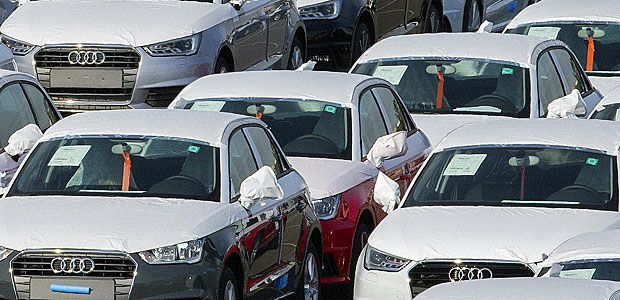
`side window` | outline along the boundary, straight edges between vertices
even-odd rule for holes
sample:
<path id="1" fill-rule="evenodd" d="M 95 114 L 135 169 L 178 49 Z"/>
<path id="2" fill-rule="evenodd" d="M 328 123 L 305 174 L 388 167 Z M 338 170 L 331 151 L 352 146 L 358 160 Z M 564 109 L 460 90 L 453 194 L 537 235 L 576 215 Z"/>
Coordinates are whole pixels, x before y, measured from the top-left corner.
<path id="1" fill-rule="evenodd" d="M 582 75 L 580 69 L 581 67 L 578 65 L 567 51 L 563 49 L 555 49 L 551 51 L 565 79 L 570 92 L 574 89 L 579 90 L 582 94 L 587 92 L 588 88 Z"/>
<path id="2" fill-rule="evenodd" d="M 282 173 L 285 169 L 277 148 L 267 134 L 263 128 L 257 127 L 247 127 L 246 129 L 253 143 L 257 149 L 259 155 L 263 166 L 270 166 L 273 170 L 276 176 Z"/>
<path id="3" fill-rule="evenodd" d="M 547 105 L 554 100 L 565 96 L 565 94 L 559 75 L 553 62 L 548 52 L 541 55 L 538 62 L 538 90 L 540 105 L 540 115 L 546 114 L 547 110 Z"/>
<path id="4" fill-rule="evenodd" d="M 375 99 L 369 89 L 361 97 L 359 106 L 360 116 L 360 130 L 362 145 L 362 156 L 365 156 L 378 138 L 388 134 L 379 108 Z"/>
<path id="5" fill-rule="evenodd" d="M 373 91 L 381 103 L 385 110 L 388 119 L 388 123 L 392 132 L 403 131 L 410 131 L 411 124 L 408 124 L 406 117 L 406 113 L 402 108 L 397 98 L 396 98 L 391 90 L 385 87 L 375 87 Z"/>
<path id="6" fill-rule="evenodd" d="M 47 99 L 44 93 L 37 87 L 31 84 L 23 83 L 22 85 L 27 95 L 30 100 L 36 115 L 37 121 L 41 130 L 45 130 L 53 124 L 59 120 L 59 119 L 51 104 Z"/>
<path id="7" fill-rule="evenodd" d="M 29 124 L 36 124 L 34 117 L 27 99 L 19 83 L 14 83 L 9 85 L 8 85 L 0 91 L 0 147 L 4 147 L 7 146 L 8 138 L 16 131 Z"/>
<path id="8" fill-rule="evenodd" d="M 239 194 L 241 182 L 258 170 L 256 163 L 249 145 L 244 135 L 242 130 L 238 130 L 230 137 L 229 148 L 229 172 L 231 189 L 230 193 L 231 199 Z"/>

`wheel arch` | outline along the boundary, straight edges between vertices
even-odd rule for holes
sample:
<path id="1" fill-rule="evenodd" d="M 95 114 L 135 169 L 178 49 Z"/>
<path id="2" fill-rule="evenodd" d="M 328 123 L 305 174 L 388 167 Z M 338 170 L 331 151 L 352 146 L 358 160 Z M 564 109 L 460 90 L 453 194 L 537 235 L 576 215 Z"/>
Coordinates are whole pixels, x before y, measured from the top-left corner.
<path id="1" fill-rule="evenodd" d="M 228 251 L 225 257 L 223 262 L 223 266 L 222 271 L 225 267 L 229 267 L 235 275 L 239 284 L 237 291 L 240 295 L 244 295 L 245 276 L 243 264 L 239 250 L 235 246 Z"/>
<path id="2" fill-rule="evenodd" d="M 235 69 L 235 62 L 233 52 L 229 44 L 223 44 L 218 51 L 218 54 L 215 60 L 216 63 L 218 59 L 217 58 L 222 57 L 226 58 L 231 67 L 233 72 Z M 213 69 L 214 69 L 212 73 L 216 72 L 215 71 L 215 64 L 214 62 Z"/>

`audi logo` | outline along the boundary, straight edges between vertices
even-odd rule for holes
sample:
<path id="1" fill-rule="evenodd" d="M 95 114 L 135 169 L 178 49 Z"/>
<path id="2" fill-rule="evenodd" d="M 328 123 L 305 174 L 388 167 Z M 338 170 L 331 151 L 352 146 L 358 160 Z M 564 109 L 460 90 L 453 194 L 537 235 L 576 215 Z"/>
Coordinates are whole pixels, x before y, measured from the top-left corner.
<path id="1" fill-rule="evenodd" d="M 465 266 L 460 266 L 458 267 L 453 267 L 448 273 L 449 278 L 451 282 L 463 281 L 464 280 L 485 279 L 489 279 L 493 278 L 493 274 L 491 270 L 487 268 L 478 268 L 474 267 L 472 268 Z"/>
<path id="2" fill-rule="evenodd" d="M 71 65 L 99 65 L 105 62 L 107 56 L 101 51 L 79 51 L 75 50 L 75 51 L 70 52 L 68 56 L 68 60 Z"/>
<path id="3" fill-rule="evenodd" d="M 92 272 L 95 268 L 95 264 L 93 260 L 89 258 L 85 257 L 81 258 L 77 257 L 76 258 L 56 257 L 51 261 L 50 265 L 53 272 L 57 274 L 59 273 L 74 274 L 88 274 Z"/>

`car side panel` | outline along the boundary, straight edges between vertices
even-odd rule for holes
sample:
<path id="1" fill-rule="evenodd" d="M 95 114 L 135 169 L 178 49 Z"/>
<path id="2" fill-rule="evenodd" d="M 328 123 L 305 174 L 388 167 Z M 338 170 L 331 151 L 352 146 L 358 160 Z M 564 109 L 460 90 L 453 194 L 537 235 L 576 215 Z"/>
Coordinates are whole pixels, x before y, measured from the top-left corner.
<path id="1" fill-rule="evenodd" d="M 235 46 L 235 70 L 244 70 L 266 59 L 267 49 L 268 24 L 269 24 L 268 16 L 264 10 L 264 7 L 267 0 L 258 0 L 256 1 L 246 1 L 238 12 L 238 18 L 235 25 L 235 29 L 232 35 Z"/>

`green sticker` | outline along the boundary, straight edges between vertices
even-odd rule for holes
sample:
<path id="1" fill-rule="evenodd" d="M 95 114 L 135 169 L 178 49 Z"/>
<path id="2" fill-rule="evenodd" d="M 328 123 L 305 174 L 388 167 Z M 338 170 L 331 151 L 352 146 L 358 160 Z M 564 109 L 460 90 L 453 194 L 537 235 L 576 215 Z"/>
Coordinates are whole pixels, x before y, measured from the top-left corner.
<path id="1" fill-rule="evenodd" d="M 502 68 L 502 75 L 512 75 L 514 74 L 514 70 L 511 68 Z"/>
<path id="2" fill-rule="evenodd" d="M 587 158 L 586 163 L 586 164 L 590 165 L 595 166 L 598 164 L 599 160 L 600 159 L 592 158 Z"/>
<path id="3" fill-rule="evenodd" d="M 201 147 L 190 145 L 187 149 L 188 152 L 197 153 L 199 152 L 200 148 Z"/>
<path id="4" fill-rule="evenodd" d="M 336 113 L 337 108 L 333 106 L 326 105 L 324 108 L 324 111 L 327 112 L 334 114 Z"/>

